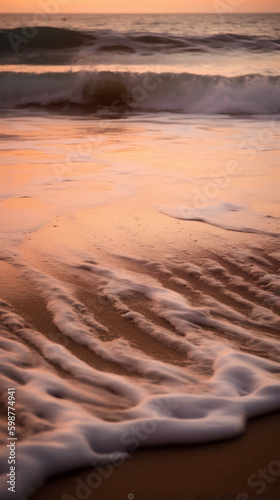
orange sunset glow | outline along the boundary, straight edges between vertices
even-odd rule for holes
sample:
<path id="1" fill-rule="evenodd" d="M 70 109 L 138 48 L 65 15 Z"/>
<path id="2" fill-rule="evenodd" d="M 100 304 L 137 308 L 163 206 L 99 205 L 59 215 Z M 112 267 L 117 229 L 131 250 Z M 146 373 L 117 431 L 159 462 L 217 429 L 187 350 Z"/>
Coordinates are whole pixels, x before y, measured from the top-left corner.
<path id="1" fill-rule="evenodd" d="M 0 199 L 0 500 L 278 500 L 280 479 L 280 301 L 280 208 L 279 141 L 280 133 L 279 0 L 0 0 L 0 173 L 1 194 Z"/>
<path id="2" fill-rule="evenodd" d="M 74 0 L 2 0 L 0 4 L 2 12 L 8 13 L 23 12 L 30 13 L 34 12 L 75 13 L 152 13 L 160 12 L 165 13 L 198 13 L 207 12 L 211 13 L 228 12 L 279 12 L 279 0 L 198 0 L 195 3 L 189 0 L 175 0 L 171 1 L 149 0 L 143 0 L 140 4 L 126 0 L 105 0 L 101 2 L 93 2 L 90 0 L 82 0 L 78 1 Z"/>

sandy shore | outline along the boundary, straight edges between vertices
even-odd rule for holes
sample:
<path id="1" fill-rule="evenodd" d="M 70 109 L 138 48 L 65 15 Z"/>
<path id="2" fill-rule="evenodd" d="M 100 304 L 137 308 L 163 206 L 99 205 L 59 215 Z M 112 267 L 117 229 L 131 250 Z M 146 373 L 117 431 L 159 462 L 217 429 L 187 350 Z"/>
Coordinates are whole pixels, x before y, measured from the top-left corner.
<path id="1" fill-rule="evenodd" d="M 220 143 L 205 139 L 198 122 L 186 169 L 184 134 L 175 155 L 170 141 L 148 139 L 145 127 L 140 134 L 133 124 L 129 130 L 133 148 L 126 150 L 121 139 L 127 125 L 119 125 L 108 140 L 105 133 L 97 163 L 85 162 L 59 176 L 43 155 L 36 171 L 30 167 L 30 179 L 21 176 L 19 162 L 7 167 L 7 192 L 16 191 L 2 202 L 8 238 L 0 267 L 4 289 L 2 299 L 8 303 L 3 305 L 2 316 L 6 320 L 3 340 L 7 376 L 18 382 L 17 403 L 17 432 L 27 457 L 31 443 L 29 463 L 30 485 L 64 469 L 73 471 L 58 477 L 53 477 L 33 496 L 32 500 L 112 499 L 147 500 L 158 498 L 191 498 L 195 495 L 232 495 L 235 500 L 268 499 L 280 489 L 276 460 L 280 461 L 279 412 L 250 421 L 243 435 L 219 443 L 138 449 L 127 461 L 108 470 L 72 469 L 91 462 L 91 451 L 111 450 L 107 442 L 109 422 L 128 424 L 147 415 L 146 400 L 176 394 L 186 398 L 181 413 L 168 415 L 184 433 L 195 422 L 195 436 L 185 437 L 185 442 L 200 441 L 201 424 L 206 432 L 205 443 L 214 429 L 216 437 L 237 435 L 242 429 L 242 415 L 255 415 L 277 409 L 277 370 L 273 362 L 277 361 L 277 300 L 279 256 L 274 235 L 279 229 L 274 191 L 275 169 L 271 152 L 265 152 L 270 173 L 265 199 L 259 195 L 267 175 L 260 157 L 254 166 L 261 173 L 252 177 L 250 164 L 246 165 L 249 180 L 245 182 L 243 174 L 228 180 L 227 191 L 220 190 L 206 219 L 186 219 L 195 194 L 209 188 L 209 171 L 224 177 L 227 156 L 236 152 L 222 152 L 218 163 L 213 154 L 207 162 L 199 145 L 203 139 L 216 152 Z M 192 416 L 189 401 L 193 394 L 200 394 L 204 415 L 194 407 Z M 83 124 L 72 130 L 72 122 L 66 126 L 70 139 L 84 133 Z M 164 431 L 156 443 L 181 442 L 181 433 L 172 440 Z M 209 396 L 214 395 L 226 410 L 216 413 Z M 258 479 L 259 469 L 272 469 L 266 481 Z M 250 196 L 251 211 L 239 206 Z M 117 376 L 125 387 L 125 391 L 115 390 Z M 3 428 L 6 434 L 5 409 L 2 416 Z M 78 496 L 77 485 L 86 485 Z M 65 429 L 70 444 L 65 444 Z M 58 343 L 65 349 L 56 351 Z M 238 231 L 245 225 L 249 231 Z"/>
<path id="2" fill-rule="evenodd" d="M 109 499 L 120 500 L 128 498 L 128 493 L 133 493 L 135 500 L 173 499 L 194 498 L 217 498 L 242 500 L 255 499 L 270 500 L 279 498 L 280 482 L 279 466 L 275 466 L 275 475 L 268 474 L 269 482 L 259 478 L 258 474 L 262 470 L 272 470 L 272 464 L 277 459 L 280 464 L 280 452 L 279 413 L 274 413 L 267 416 L 250 421 L 245 433 L 237 438 L 227 441 L 198 446 L 167 447 L 144 449 L 138 450 L 124 463 L 115 467 L 108 472 L 108 476 L 104 478 L 98 473 L 92 476 L 94 488 L 87 487 L 80 498 L 99 500 L 105 500 Z M 76 489 L 79 484 L 91 484 L 91 474 L 96 471 L 91 468 L 73 472 L 53 478 L 32 496 L 32 500 L 67 500 L 78 498 Z M 104 476 L 108 471 L 104 465 Z M 251 487 L 247 482 L 251 479 Z"/>
<path id="3" fill-rule="evenodd" d="M 50 479 L 32 496 L 30 500 L 71 500 L 80 498 L 94 500 L 105 500 L 109 499 L 120 500 L 128 498 L 128 494 L 133 493 L 135 500 L 176 499 L 187 498 L 191 500 L 203 494 L 205 499 L 215 495 L 218 500 L 218 496 L 227 495 L 234 500 L 263 499 L 272 500 L 279 498 L 280 476 L 268 475 L 271 483 L 257 478 L 259 469 L 267 469 L 270 463 L 280 459 L 280 440 L 279 413 L 274 413 L 269 415 L 249 421 L 244 434 L 234 439 L 205 445 L 187 446 L 175 446 L 156 448 L 139 449 L 125 462 L 120 465 L 116 465 L 108 471 L 104 466 L 104 477 L 92 468 L 77 470 Z M 33 293 L 31 288 L 25 288 L 26 294 L 20 297 L 17 291 L 24 288 L 24 283 L 17 273 L 12 274 L 9 264 L 2 263 L 2 273 L 7 285 L 5 299 L 14 304 L 22 315 L 28 318 L 30 322 L 51 339 L 57 340 L 56 331 L 48 312 L 40 306 L 40 301 Z M 112 325 L 122 332 L 122 336 L 128 339 L 133 336 L 143 351 L 150 355 L 156 355 L 157 359 L 181 365 L 183 357 L 180 353 L 174 353 L 171 361 L 167 347 L 148 337 L 141 344 L 136 327 L 106 310 L 98 311 L 93 306 L 93 311 L 105 325 Z M 81 359 L 102 370 L 108 370 L 119 374 L 126 373 L 116 365 L 105 362 L 99 359 L 85 348 L 69 340 L 66 347 Z M 88 293 L 83 283 L 79 283 L 79 296 L 83 303 L 90 304 L 86 297 Z M 53 226 L 51 225 L 42 231 L 43 241 L 47 241 L 48 233 Z M 67 235 L 68 222 L 55 234 Z M 237 235 L 232 235 L 232 243 L 241 245 L 241 238 Z M 77 487 L 82 484 L 88 486 L 80 490 L 83 496 L 77 496 Z M 58 276 L 73 283 L 73 277 L 63 274 Z M 194 233 L 199 230 L 199 223 L 193 223 Z M 89 487 L 92 472 L 95 488 Z M 219 297 L 219 290 L 212 289 L 213 296 Z M 252 485 L 248 485 L 248 478 L 254 474 Z M 212 237 L 214 242 L 214 234 L 220 230 L 211 228 Z M 54 262 L 51 273 L 57 274 L 57 270 Z M 189 275 L 189 284 L 194 283 L 196 279 Z M 39 236 L 35 234 L 32 239 L 34 244 Z M 157 278 L 162 280 L 162 275 L 156 271 Z M 202 284 L 202 290 L 208 292 L 207 287 Z M 203 244 L 199 254 L 203 256 Z M 24 254 L 30 251 L 26 245 Z M 200 233 L 200 240 L 206 236 Z M 272 252 L 273 245 L 267 251 Z M 54 365 L 55 369 L 60 371 L 58 366 Z M 194 258 L 193 248 L 190 252 Z M 174 288 L 179 292 L 180 286 Z M 239 498 L 238 493 L 244 493 Z"/>

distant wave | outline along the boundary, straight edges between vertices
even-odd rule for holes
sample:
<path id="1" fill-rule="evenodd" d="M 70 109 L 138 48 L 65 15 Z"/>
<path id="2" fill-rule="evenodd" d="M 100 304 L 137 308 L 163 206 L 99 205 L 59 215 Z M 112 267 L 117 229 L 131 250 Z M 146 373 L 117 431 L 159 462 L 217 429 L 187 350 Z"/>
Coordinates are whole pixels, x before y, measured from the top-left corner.
<path id="1" fill-rule="evenodd" d="M 187 73 L 167 73 L 101 72 L 94 71 L 90 72 L 41 73 L 0 72 L 0 107 L 5 109 L 25 107 L 35 107 L 61 110 L 68 112 L 74 111 L 94 113 L 102 109 L 113 112 L 157 112 L 166 111 L 191 114 L 237 114 L 241 115 L 278 113 L 280 98 L 280 76 L 248 75 L 233 77 L 202 75 Z"/>
<path id="2" fill-rule="evenodd" d="M 82 31 L 51 27 L 31 27 L 33 28 L 20 27 L 13 29 L 4 29 L 0 31 L 0 55 L 6 59 L 14 58 L 18 54 L 29 55 L 33 53 L 34 57 L 38 57 L 37 50 L 59 51 L 63 50 L 65 59 L 69 58 L 73 49 L 90 47 L 91 53 L 99 52 L 147 54 L 152 54 L 160 52 L 166 53 L 187 52 L 207 52 L 213 50 L 234 50 L 239 49 L 253 51 L 275 51 L 280 49 L 280 39 L 272 39 L 265 37 L 222 33 L 209 36 L 180 36 L 167 33 L 159 33 L 133 32 L 121 33 L 111 30 Z"/>

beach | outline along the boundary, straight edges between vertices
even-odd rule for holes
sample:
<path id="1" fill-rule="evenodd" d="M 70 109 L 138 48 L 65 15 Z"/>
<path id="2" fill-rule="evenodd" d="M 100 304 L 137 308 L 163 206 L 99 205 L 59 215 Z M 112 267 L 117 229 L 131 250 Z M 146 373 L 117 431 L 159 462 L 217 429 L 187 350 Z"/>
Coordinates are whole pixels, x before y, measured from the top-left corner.
<path id="1" fill-rule="evenodd" d="M 58 47 L 52 56 L 36 37 L 24 51 L 19 65 L 6 50 L 0 80 L 7 97 L 1 103 L 2 118 L 1 281 L 1 384 L 4 389 L 1 402 L 1 499 L 12 498 L 6 487 L 7 461 L 7 389 L 14 388 L 16 423 L 16 500 L 92 498 L 99 499 L 212 498 L 242 500 L 257 498 L 278 499 L 280 482 L 279 277 L 279 136 L 277 98 L 279 94 L 278 76 L 272 72 L 276 44 L 267 21 L 265 39 L 253 37 L 250 21 L 242 20 L 246 41 L 238 35 L 218 38 L 214 21 L 198 41 L 199 29 L 183 39 L 171 18 L 169 38 L 165 37 L 162 60 L 155 62 L 151 46 L 163 43 L 161 20 L 153 39 L 147 37 L 153 18 L 146 19 L 145 35 L 127 31 L 127 18 L 115 21 L 119 31 L 113 34 L 103 30 L 94 35 L 85 29 L 86 19 L 72 16 L 59 39 L 70 43 L 69 27 L 81 30 L 75 39 L 71 30 L 71 48 L 82 43 L 79 54 L 65 51 L 64 69 Z M 219 77 L 204 64 L 199 75 L 196 70 L 211 48 L 210 61 L 225 44 L 234 64 L 225 66 L 222 53 Z M 120 68 L 113 62 L 108 37 L 138 52 L 137 65 L 119 46 Z M 82 69 L 94 39 L 97 67 Z M 262 74 L 245 73 L 249 52 Z M 193 73 L 181 72 L 187 46 Z M 37 63 L 39 41 L 44 50 L 45 66 Z M 237 70 L 236 49 L 245 54 Z M 61 29 L 58 15 L 51 29 Z M 123 99 L 123 84 L 130 97 Z M 114 99 L 114 106 L 108 107 L 107 100 Z"/>
<path id="2" fill-rule="evenodd" d="M 270 483 L 259 477 L 258 473 L 259 469 L 268 472 L 268 465 L 275 460 L 279 461 L 279 440 L 275 439 L 279 431 L 279 412 L 250 422 L 245 434 L 233 440 L 213 444 L 183 447 L 171 447 L 155 449 L 142 449 L 135 452 L 126 462 L 111 469 L 105 467 L 98 470 L 92 468 L 73 472 L 61 477 L 54 478 L 50 481 L 33 496 L 32 500 L 52 498 L 61 498 L 65 495 L 75 498 L 77 494 L 82 492 L 90 499 L 114 498 L 117 500 L 125 498 L 132 492 L 135 499 L 151 500 L 158 499 L 191 499 L 217 500 L 224 499 L 250 499 L 262 497 L 277 500 L 279 496 L 279 475 L 274 476 L 268 473 Z"/>

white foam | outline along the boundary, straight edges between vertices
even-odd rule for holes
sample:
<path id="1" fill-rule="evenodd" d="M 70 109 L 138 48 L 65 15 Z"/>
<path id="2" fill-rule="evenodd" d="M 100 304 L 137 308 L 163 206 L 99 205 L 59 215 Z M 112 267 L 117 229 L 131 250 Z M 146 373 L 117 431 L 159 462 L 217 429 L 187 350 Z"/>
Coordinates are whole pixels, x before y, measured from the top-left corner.
<path id="1" fill-rule="evenodd" d="M 26 422 L 17 449 L 18 470 L 16 500 L 24 500 L 49 476 L 71 469 L 106 462 L 112 463 L 117 456 L 123 458 L 141 446 L 172 444 L 200 443 L 233 437 L 243 432 L 248 419 L 280 408 L 279 349 L 277 342 L 271 336 L 263 334 L 257 337 L 247 329 L 232 324 L 233 320 L 243 321 L 242 315 L 215 301 L 205 303 L 205 307 L 193 307 L 182 295 L 164 286 L 155 278 L 98 264 L 90 254 L 82 254 L 63 264 L 69 271 L 78 269 L 86 283 L 99 282 L 99 292 L 107 296 L 118 314 L 137 324 L 144 334 L 186 356 L 186 365 L 178 366 L 154 359 L 137 349 L 127 340 L 104 341 L 100 339 L 108 331 L 76 297 L 71 287 L 31 266 L 13 252 L 4 257 L 17 268 L 44 298 L 62 337 L 71 339 L 90 348 L 105 361 L 114 362 L 126 370 L 127 375 L 118 375 L 91 367 L 71 353 L 67 346 L 54 343 L 39 332 L 25 325 L 24 320 L 2 301 L 0 308 L 3 330 L 0 338 L 1 380 L 4 389 L 12 385 L 17 389 L 17 415 Z M 136 296 L 156 318 L 164 318 L 170 326 L 164 327 L 133 308 L 130 303 Z M 7 499 L 5 478 L 7 463 L 7 453 L 4 449 L 0 454 L 1 486 L 2 498 Z M 172 278 L 166 265 L 158 266 L 156 262 L 146 262 L 147 266 L 154 269 L 168 280 Z M 117 410 L 112 411 L 113 421 L 108 422 L 108 393 Z M 240 342 L 248 343 L 251 353 L 241 353 L 238 347 Z M 213 272 L 226 273 L 210 262 Z M 63 379 L 56 370 L 56 365 L 66 373 Z M 273 277 L 267 277 L 265 283 L 275 282 Z M 36 476 L 28 473 L 36 465 Z M 266 311 L 259 309 L 258 313 L 265 318 Z M 201 276 L 199 265 L 193 270 Z M 193 272 L 191 265 L 186 268 Z"/>
<path id="2" fill-rule="evenodd" d="M 175 209 L 159 207 L 159 211 L 165 214 L 178 219 L 201 222 L 222 228 L 226 230 L 233 231 L 258 234 L 272 236 L 279 236 L 280 233 L 270 231 L 255 227 L 245 226 L 243 225 L 244 221 L 244 217 L 250 216 L 250 220 L 252 220 L 258 224 L 259 222 L 259 218 L 258 214 L 251 213 L 243 207 L 227 202 L 218 205 L 196 208 L 183 208 Z"/>
<path id="3" fill-rule="evenodd" d="M 96 97 L 96 86 L 102 82 L 105 89 L 108 81 L 120 85 L 123 90 L 109 99 L 112 106 L 108 105 L 113 112 L 118 111 L 118 106 L 126 107 L 131 110 L 154 112 L 170 111 L 191 114 L 231 114 L 235 115 L 270 114 L 277 110 L 280 97 L 279 77 L 272 77 L 264 75 L 246 75 L 235 77 L 226 77 L 219 75 L 203 75 L 188 73 L 139 73 L 135 72 L 85 71 L 73 72 L 66 72 L 33 73 L 15 72 L 0 72 L 1 95 L 0 104 L 2 108 L 36 105 L 41 107 L 53 105 L 59 105 L 63 108 L 73 105 L 86 107 L 91 106 L 92 112 L 96 112 L 100 103 Z M 139 96 L 139 86 L 141 87 Z"/>

